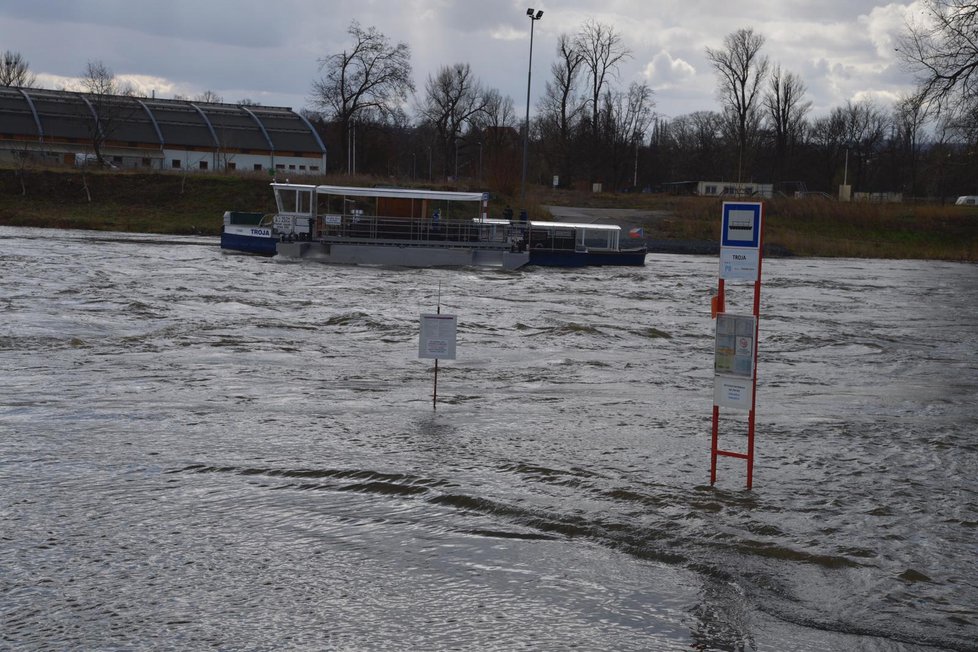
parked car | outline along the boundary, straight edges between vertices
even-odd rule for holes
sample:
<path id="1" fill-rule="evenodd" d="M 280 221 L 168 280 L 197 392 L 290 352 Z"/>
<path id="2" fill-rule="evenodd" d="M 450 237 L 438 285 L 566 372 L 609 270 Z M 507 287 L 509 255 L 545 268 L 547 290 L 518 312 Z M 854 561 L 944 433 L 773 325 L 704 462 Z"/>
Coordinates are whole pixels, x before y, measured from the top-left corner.
<path id="1" fill-rule="evenodd" d="M 973 195 L 969 196 L 961 196 L 955 201 L 956 205 L 963 205 L 974 206 L 978 205 L 978 195 Z"/>

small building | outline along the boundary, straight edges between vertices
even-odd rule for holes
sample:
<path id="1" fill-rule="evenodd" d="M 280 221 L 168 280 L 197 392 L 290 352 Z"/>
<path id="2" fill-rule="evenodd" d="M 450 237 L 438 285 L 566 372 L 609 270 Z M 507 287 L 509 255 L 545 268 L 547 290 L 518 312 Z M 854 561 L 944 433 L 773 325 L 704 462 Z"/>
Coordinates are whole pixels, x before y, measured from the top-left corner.
<path id="1" fill-rule="evenodd" d="M 703 196 L 711 196 L 720 197 L 724 196 L 735 197 L 751 197 L 772 198 L 774 186 L 770 184 L 750 182 L 704 181 L 697 182 L 696 194 Z"/>
<path id="2" fill-rule="evenodd" d="M 853 194 L 853 200 L 858 202 L 881 203 L 903 203 L 903 194 L 899 192 L 857 192 Z"/>
<path id="3" fill-rule="evenodd" d="M 14 163 L 29 158 L 48 164 L 84 165 L 94 160 L 96 140 L 104 160 L 116 167 L 165 170 L 282 171 L 291 175 L 324 173 L 326 169 L 326 148 L 308 119 L 288 108 L 211 103 L 124 96 L 101 96 L 84 93 L 28 88 L 0 87 L 0 162 Z"/>

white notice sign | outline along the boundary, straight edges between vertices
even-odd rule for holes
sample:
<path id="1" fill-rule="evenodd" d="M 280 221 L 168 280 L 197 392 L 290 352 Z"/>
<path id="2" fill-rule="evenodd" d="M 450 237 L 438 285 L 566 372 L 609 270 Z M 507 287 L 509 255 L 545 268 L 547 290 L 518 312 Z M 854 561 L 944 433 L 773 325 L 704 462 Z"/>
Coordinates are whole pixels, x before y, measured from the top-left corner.
<path id="1" fill-rule="evenodd" d="M 453 315 L 439 314 L 421 314 L 421 327 L 419 341 L 419 358 L 436 359 L 456 359 L 456 351 L 457 316 Z"/>
<path id="2" fill-rule="evenodd" d="M 759 250 L 739 247 L 721 247 L 719 278 L 726 280 L 732 280 L 755 281 L 759 280 L 760 260 Z"/>
<path id="3" fill-rule="evenodd" d="M 714 405 L 726 408 L 751 411 L 753 402 L 753 379 L 716 375 L 714 389 Z"/>

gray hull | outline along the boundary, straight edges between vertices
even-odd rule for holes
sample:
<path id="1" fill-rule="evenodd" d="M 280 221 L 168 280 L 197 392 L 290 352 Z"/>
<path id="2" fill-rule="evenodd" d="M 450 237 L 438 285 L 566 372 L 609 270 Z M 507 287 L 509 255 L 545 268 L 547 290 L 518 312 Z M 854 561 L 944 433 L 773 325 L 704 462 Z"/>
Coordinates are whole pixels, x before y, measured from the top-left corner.
<path id="1" fill-rule="evenodd" d="M 517 252 L 496 248 L 483 249 L 467 247 L 355 244 L 298 241 L 294 242 L 278 242 L 277 253 L 280 258 L 310 260 L 324 263 L 397 266 L 410 267 L 454 267 L 481 266 L 500 267 L 504 269 L 518 269 L 529 262 L 528 252 Z"/>

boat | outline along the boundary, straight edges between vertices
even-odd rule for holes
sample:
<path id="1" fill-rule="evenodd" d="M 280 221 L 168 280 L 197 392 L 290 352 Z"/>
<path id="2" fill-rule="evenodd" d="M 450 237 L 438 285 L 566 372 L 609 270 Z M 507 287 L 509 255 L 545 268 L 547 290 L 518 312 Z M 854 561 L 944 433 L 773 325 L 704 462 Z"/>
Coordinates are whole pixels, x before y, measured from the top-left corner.
<path id="1" fill-rule="evenodd" d="M 221 235 L 221 249 L 270 256 L 274 256 L 277 252 L 277 245 L 278 239 L 274 236 L 272 228 L 272 216 L 267 216 L 262 213 L 227 211 L 224 215 L 224 222 Z"/>
<path id="2" fill-rule="evenodd" d="M 619 249 L 620 227 L 612 225 L 581 224 L 488 218 L 488 193 L 394 188 L 369 188 L 272 182 L 277 212 L 269 216 L 261 213 L 226 211 L 220 242 L 222 250 L 270 256 L 285 260 L 305 259 L 328 263 L 429 267 L 484 266 L 517 269 L 527 265 L 563 266 L 614 265 L 644 265 L 645 248 Z"/>
<path id="3" fill-rule="evenodd" d="M 529 265 L 568 267 L 603 266 L 644 266 L 647 252 L 647 246 L 639 246 L 631 248 L 621 248 L 621 227 L 616 225 L 587 223 L 587 224 L 544 221 L 530 221 L 527 240 L 530 254 Z"/>
<path id="4" fill-rule="evenodd" d="M 496 224 L 487 219 L 488 193 L 389 188 L 372 188 L 284 183 L 271 183 L 278 211 L 273 215 L 229 211 L 225 213 L 220 248 L 232 251 L 276 256 L 281 259 L 307 259 L 327 263 L 405 266 L 411 267 L 464 266 L 485 266 L 517 269 L 529 262 L 529 253 L 519 245 L 520 228 L 514 224 Z"/>

